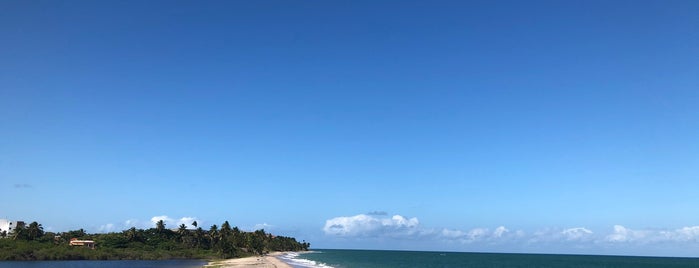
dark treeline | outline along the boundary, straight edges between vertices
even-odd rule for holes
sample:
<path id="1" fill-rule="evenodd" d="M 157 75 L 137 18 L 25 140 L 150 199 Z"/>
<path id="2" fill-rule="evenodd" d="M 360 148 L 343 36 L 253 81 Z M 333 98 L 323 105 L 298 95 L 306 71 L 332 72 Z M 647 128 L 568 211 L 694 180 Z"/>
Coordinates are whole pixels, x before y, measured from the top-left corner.
<path id="1" fill-rule="evenodd" d="M 251 232 L 245 232 L 235 227 L 231 227 L 227 220 L 221 226 L 213 225 L 207 230 L 198 226 L 196 221 L 191 224 L 197 229 L 187 229 L 183 223 L 178 229 L 172 230 L 167 228 L 162 220 L 157 223 L 156 227 L 148 229 L 138 229 L 134 227 L 120 232 L 97 234 L 88 234 L 82 229 L 59 233 L 45 232 L 41 224 L 33 222 L 26 226 L 18 226 L 10 233 L 0 232 L 0 260 L 124 260 L 128 259 L 141 260 L 174 259 L 182 258 L 198 259 L 233 258 L 267 253 L 271 251 L 303 251 L 308 250 L 310 244 L 304 241 L 299 243 L 295 238 L 273 235 L 262 230 Z M 93 240 L 97 246 L 93 249 L 82 246 L 69 246 L 70 239 Z"/>

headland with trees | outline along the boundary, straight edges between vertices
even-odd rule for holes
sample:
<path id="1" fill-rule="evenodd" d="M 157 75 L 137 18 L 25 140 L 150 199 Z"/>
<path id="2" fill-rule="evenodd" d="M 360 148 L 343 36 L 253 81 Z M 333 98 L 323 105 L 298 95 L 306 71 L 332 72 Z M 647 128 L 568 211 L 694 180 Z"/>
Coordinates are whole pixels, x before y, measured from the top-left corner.
<path id="1" fill-rule="evenodd" d="M 161 219 L 154 228 L 144 229 L 131 228 L 120 232 L 102 233 L 88 233 L 82 229 L 56 233 L 44 231 L 42 225 L 36 222 L 16 228 L 9 233 L 5 232 L 0 233 L 0 260 L 152 260 L 175 259 L 219 259 L 243 257 L 263 254 L 276 251 L 307 251 L 311 245 L 305 241 L 299 242 L 294 237 L 276 236 L 266 232 L 262 229 L 251 232 L 242 231 L 237 227 L 232 227 L 227 220 L 219 226 L 214 224 L 206 230 L 193 221 L 194 230 L 183 224 L 176 229 L 168 229 Z M 91 246 L 71 246 L 71 241 L 92 241 Z"/>

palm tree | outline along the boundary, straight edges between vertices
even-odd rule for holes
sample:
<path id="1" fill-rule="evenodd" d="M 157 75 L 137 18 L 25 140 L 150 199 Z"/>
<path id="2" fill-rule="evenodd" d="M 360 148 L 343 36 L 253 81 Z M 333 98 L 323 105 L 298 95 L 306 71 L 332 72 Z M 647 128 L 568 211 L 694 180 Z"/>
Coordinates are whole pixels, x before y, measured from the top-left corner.
<path id="1" fill-rule="evenodd" d="M 245 247 L 245 237 L 244 235 L 238 227 L 236 226 L 237 227 L 233 227 L 232 232 L 233 240 L 236 247 Z"/>
<path id="2" fill-rule="evenodd" d="M 159 220 L 156 224 L 156 229 L 158 233 L 162 233 L 165 229 L 165 224 L 163 220 Z"/>
<path id="3" fill-rule="evenodd" d="M 178 229 L 178 234 L 181 236 L 185 235 L 187 231 L 186 225 L 185 224 L 181 224 Z"/>
<path id="4" fill-rule="evenodd" d="M 185 236 L 188 234 L 187 229 L 185 224 L 181 224 L 178 229 L 177 232 L 178 235 L 181 242 L 184 243 L 185 241 Z"/>
<path id="5" fill-rule="evenodd" d="M 198 224 L 196 220 L 192 222 L 192 224 L 196 229 L 198 226 Z"/>
<path id="6" fill-rule="evenodd" d="M 194 239 L 197 247 L 200 247 L 203 241 L 204 232 L 202 228 L 200 227 L 199 227 L 195 230 L 194 235 Z"/>
<path id="7" fill-rule="evenodd" d="M 43 226 L 35 221 L 31 223 L 30 223 L 27 229 L 27 234 L 28 240 L 34 240 L 37 238 L 39 238 L 44 235 Z"/>
<path id="8" fill-rule="evenodd" d="M 137 231 L 135 227 L 131 227 L 129 230 L 125 231 L 125 235 L 128 240 L 132 242 L 136 241 L 137 239 Z"/>
<path id="9" fill-rule="evenodd" d="M 219 233 L 217 225 L 216 226 L 215 224 L 211 226 L 209 231 L 208 233 L 211 240 L 211 248 L 216 247 L 220 238 L 220 233 Z"/>
<path id="10" fill-rule="evenodd" d="M 13 231 L 12 233 L 13 235 L 13 240 L 21 239 L 25 237 L 26 235 L 26 231 L 24 226 L 22 225 L 17 225 Z"/>
<path id="11" fill-rule="evenodd" d="M 222 225 L 220 231 L 220 236 L 225 240 L 229 240 L 229 239 L 232 235 L 232 230 L 228 221 L 225 221 Z"/>

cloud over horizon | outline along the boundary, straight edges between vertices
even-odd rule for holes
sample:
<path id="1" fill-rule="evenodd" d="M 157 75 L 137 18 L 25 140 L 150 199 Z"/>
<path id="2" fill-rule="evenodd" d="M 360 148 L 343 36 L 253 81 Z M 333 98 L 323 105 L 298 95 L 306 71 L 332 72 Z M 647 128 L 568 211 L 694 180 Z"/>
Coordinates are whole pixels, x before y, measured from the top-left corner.
<path id="1" fill-rule="evenodd" d="M 360 214 L 354 216 L 338 217 L 327 220 L 323 229 L 326 235 L 330 235 L 350 237 L 399 236 L 407 236 L 414 235 L 419 229 L 419 222 L 417 218 L 406 218 L 400 215 L 395 215 L 390 218 L 384 215 L 376 214 Z"/>
<path id="2" fill-rule="evenodd" d="M 400 215 L 393 216 L 372 214 L 367 213 L 350 216 L 341 216 L 326 220 L 322 230 L 326 236 L 340 238 L 385 239 L 399 239 L 404 240 L 417 239 L 421 241 L 453 245 L 473 246 L 508 245 L 523 248 L 555 248 L 560 245 L 580 249 L 603 248 L 618 248 L 622 245 L 641 248 L 648 244 L 670 243 L 679 246 L 699 242 L 699 226 L 692 226 L 675 229 L 633 229 L 618 225 L 613 226 L 608 232 L 597 232 L 585 227 L 555 228 L 547 228 L 534 231 L 529 233 L 522 230 L 512 230 L 504 226 L 489 228 L 480 227 L 464 230 L 445 228 L 438 228 L 422 226 L 416 216 L 410 218 Z"/>
<path id="3" fill-rule="evenodd" d="M 155 216 L 151 218 L 150 222 L 152 223 L 151 227 L 154 227 L 158 221 L 163 220 L 166 225 L 167 228 L 177 228 L 181 225 L 183 224 L 189 229 L 196 228 L 191 224 L 195 221 L 198 221 L 198 226 L 204 226 L 198 220 L 196 217 L 182 217 L 178 219 L 174 219 L 167 216 L 167 215 L 164 215 L 160 216 Z"/>
<path id="4" fill-rule="evenodd" d="M 99 233 L 105 233 L 125 230 L 134 227 L 140 229 L 146 229 L 155 227 L 158 221 L 163 220 L 165 224 L 167 229 L 174 229 L 179 227 L 179 225 L 184 224 L 189 229 L 196 228 L 191 224 L 196 220 L 201 228 L 203 222 L 195 217 L 191 217 L 187 216 L 176 219 L 170 217 L 166 215 L 161 215 L 159 216 L 154 216 L 149 220 L 130 219 L 126 220 L 120 225 L 112 223 L 103 224 L 97 227 L 96 230 Z"/>

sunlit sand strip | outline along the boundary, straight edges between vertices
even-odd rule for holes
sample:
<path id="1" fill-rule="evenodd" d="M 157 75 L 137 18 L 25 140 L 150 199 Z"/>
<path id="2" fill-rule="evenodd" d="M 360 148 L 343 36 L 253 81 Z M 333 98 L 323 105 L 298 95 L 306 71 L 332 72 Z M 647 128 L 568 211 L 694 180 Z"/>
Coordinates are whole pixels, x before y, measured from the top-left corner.
<path id="1" fill-rule="evenodd" d="M 292 268 L 291 266 L 281 261 L 274 256 L 280 255 L 282 253 L 273 253 L 267 256 L 259 257 L 250 257 L 224 260 L 211 262 L 203 267 L 210 268 L 226 268 L 230 267 L 241 268 Z"/>

